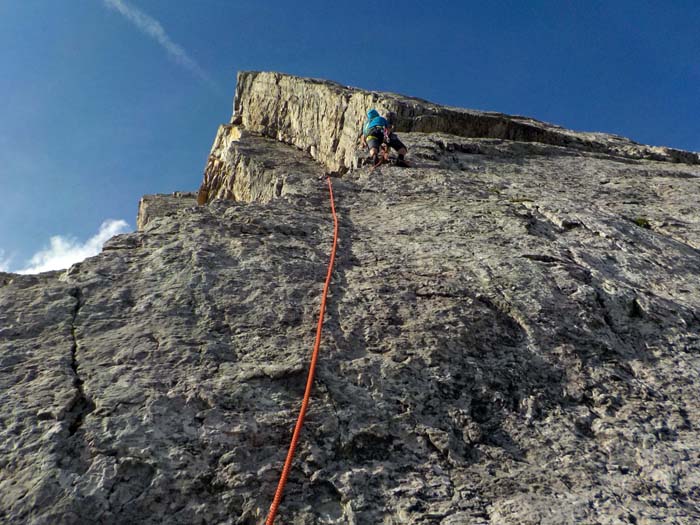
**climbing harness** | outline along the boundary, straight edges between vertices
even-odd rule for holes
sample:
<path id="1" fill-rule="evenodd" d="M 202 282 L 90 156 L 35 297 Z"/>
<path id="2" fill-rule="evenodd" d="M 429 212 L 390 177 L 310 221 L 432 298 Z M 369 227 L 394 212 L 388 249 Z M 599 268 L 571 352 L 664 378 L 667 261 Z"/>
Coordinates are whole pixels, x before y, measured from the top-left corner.
<path id="1" fill-rule="evenodd" d="M 306 386 L 299 414 L 294 430 L 288 452 L 273 501 L 270 507 L 265 525 L 273 525 L 278 508 L 282 498 L 283 492 L 292 463 L 295 450 L 303 424 L 311 393 L 320 346 L 327 295 L 332 275 L 336 251 L 338 235 L 338 220 L 336 214 L 331 180 L 331 176 L 326 176 L 329 191 L 331 210 L 334 224 L 333 241 L 327 273 L 322 295 L 315 342 L 313 349 Z"/>
<path id="2" fill-rule="evenodd" d="M 386 126 L 383 131 L 383 145 L 387 145 L 387 150 L 391 140 L 391 134 L 388 128 Z"/>

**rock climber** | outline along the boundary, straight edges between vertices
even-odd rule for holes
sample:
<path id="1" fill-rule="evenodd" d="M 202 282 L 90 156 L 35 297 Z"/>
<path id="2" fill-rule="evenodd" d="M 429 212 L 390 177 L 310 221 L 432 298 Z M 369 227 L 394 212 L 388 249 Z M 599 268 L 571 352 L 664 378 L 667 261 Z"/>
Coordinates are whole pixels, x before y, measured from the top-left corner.
<path id="1" fill-rule="evenodd" d="M 407 153 L 407 148 L 399 139 L 394 132 L 395 114 L 392 112 L 386 113 L 388 118 L 382 117 L 376 109 L 370 109 L 367 113 L 367 118 L 363 126 L 361 138 L 362 147 L 369 147 L 369 159 L 372 164 L 377 165 L 387 159 L 382 159 L 379 155 L 382 143 L 387 144 L 387 148 L 392 148 L 397 151 L 398 155 L 396 166 L 409 166 L 404 157 Z"/>

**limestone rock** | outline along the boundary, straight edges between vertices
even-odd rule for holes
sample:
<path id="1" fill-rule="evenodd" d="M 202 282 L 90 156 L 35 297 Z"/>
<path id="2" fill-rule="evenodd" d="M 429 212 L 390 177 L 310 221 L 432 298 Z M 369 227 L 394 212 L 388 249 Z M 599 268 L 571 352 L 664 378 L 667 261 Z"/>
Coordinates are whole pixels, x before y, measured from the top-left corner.
<path id="1" fill-rule="evenodd" d="M 139 203 L 139 232 L 113 237 L 101 254 L 63 271 L 34 276 L 0 275 L 0 521 L 10 523 L 81 523 L 262 524 L 271 501 L 301 401 L 332 233 L 327 187 L 318 177 L 331 172 L 340 224 L 340 239 L 314 392 L 277 523 L 304 524 L 688 524 L 700 521 L 700 218 L 697 211 L 700 183 L 697 154 L 644 146 L 601 134 L 581 134 L 523 118 L 438 107 L 423 101 L 270 73 L 240 74 L 234 122 L 219 129 L 205 173 L 208 205 L 198 206 L 193 193 L 147 196 Z M 403 133 L 414 167 L 356 168 L 353 133 L 368 103 L 384 109 L 403 108 Z"/>
<path id="2" fill-rule="evenodd" d="M 375 107 L 382 113 L 393 111 L 397 116 L 396 125 L 399 131 L 428 133 L 439 132 L 465 137 L 493 138 L 558 145 L 577 150 L 600 152 L 628 158 L 663 160 L 696 164 L 700 164 L 700 155 L 668 148 L 639 145 L 622 137 L 601 133 L 587 133 L 575 132 L 529 118 L 439 106 L 423 100 L 389 93 L 365 91 L 330 82 L 268 72 L 243 72 L 238 75 L 238 87 L 235 99 L 233 121 L 241 123 L 245 129 L 293 145 L 306 152 L 332 170 L 344 170 L 354 166 L 356 144 L 367 109 Z"/>

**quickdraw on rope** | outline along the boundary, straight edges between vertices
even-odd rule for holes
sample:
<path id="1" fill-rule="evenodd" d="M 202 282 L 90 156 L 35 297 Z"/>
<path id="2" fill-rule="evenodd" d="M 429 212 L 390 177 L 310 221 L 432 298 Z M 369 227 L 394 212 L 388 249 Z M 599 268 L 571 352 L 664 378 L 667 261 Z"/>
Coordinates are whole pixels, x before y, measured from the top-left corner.
<path id="1" fill-rule="evenodd" d="M 326 176 L 329 191 L 331 208 L 334 225 L 333 243 L 325 282 L 322 297 L 315 341 L 304 396 L 287 455 L 277 488 L 265 525 L 273 525 L 277 510 L 281 501 L 284 489 L 292 463 L 295 450 L 303 424 L 311 393 L 320 346 L 327 295 L 332 275 L 336 251 L 338 235 L 338 222 L 335 209 L 331 179 L 330 176 Z"/>

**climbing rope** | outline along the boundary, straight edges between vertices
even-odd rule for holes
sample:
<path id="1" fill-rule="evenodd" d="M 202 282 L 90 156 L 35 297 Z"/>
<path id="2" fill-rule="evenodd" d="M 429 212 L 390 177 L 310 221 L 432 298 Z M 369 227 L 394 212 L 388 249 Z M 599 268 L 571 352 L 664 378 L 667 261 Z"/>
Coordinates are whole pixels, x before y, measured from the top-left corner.
<path id="1" fill-rule="evenodd" d="M 283 492 L 291 466 L 296 446 L 300 435 L 309 401 L 315 373 L 315 369 L 318 357 L 321 339 L 327 295 L 332 275 L 336 251 L 338 232 L 338 222 L 335 209 L 331 178 L 326 176 L 329 192 L 331 209 L 334 225 L 334 231 L 332 249 L 322 296 L 316 335 L 304 396 L 287 455 L 274 498 L 266 521 L 266 525 L 273 525 L 278 508 L 282 498 Z"/>

